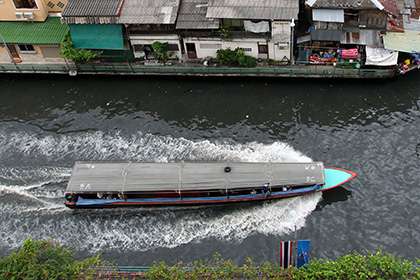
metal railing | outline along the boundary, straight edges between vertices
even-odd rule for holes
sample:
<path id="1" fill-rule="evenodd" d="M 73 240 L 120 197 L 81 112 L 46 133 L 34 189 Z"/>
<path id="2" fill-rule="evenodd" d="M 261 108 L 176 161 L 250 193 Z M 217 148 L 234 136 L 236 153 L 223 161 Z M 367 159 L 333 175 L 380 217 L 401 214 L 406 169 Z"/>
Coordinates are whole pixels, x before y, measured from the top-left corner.
<path id="1" fill-rule="evenodd" d="M 66 74 L 74 75 L 79 74 L 116 74 L 139 75 L 169 75 L 192 76 L 245 76 L 278 77 L 331 77 L 354 78 L 386 78 L 391 77 L 396 73 L 391 69 L 361 69 L 329 68 L 319 68 L 307 66 L 285 67 L 264 67 L 248 68 L 226 67 L 198 67 L 156 66 L 142 66 L 127 64 L 113 64 L 109 65 L 10 65 L 0 65 L 0 73 L 43 73 Z"/>

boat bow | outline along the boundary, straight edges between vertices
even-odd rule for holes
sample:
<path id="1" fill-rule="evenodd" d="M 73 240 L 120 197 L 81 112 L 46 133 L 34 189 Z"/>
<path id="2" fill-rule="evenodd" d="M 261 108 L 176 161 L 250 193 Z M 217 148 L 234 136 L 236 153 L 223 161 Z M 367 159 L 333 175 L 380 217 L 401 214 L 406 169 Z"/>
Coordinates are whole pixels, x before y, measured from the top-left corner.
<path id="1" fill-rule="evenodd" d="M 355 177 L 356 177 L 356 173 L 344 169 L 333 167 L 326 167 L 324 168 L 325 178 L 325 184 L 317 191 L 323 191 L 331 189 L 339 186 L 351 180 Z"/>

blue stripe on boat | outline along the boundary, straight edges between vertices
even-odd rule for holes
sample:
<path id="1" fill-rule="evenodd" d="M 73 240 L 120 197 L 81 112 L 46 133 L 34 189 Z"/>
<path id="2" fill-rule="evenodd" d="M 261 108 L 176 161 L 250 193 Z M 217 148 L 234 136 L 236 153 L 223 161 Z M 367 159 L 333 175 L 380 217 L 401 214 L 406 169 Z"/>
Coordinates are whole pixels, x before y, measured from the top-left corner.
<path id="1" fill-rule="evenodd" d="M 76 205 L 80 206 L 99 205 L 104 204 L 121 203 L 144 202 L 171 202 L 182 201 L 186 202 L 191 201 L 227 201 L 235 199 L 236 200 L 247 199 L 264 198 L 264 194 L 249 194 L 247 195 L 233 195 L 228 198 L 224 196 L 222 197 L 190 197 L 181 199 L 179 198 L 145 198 L 121 199 L 84 199 L 81 197 L 78 198 Z M 270 197 L 280 197 L 286 195 L 296 195 L 302 193 L 310 192 L 319 189 L 319 185 L 314 186 L 302 188 L 286 191 L 273 192 Z"/>

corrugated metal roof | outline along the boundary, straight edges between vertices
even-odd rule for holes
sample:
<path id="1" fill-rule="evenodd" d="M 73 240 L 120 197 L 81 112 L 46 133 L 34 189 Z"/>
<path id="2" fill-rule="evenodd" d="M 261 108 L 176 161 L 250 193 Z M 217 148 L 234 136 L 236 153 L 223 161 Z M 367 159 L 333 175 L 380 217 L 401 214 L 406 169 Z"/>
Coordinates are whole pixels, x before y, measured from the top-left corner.
<path id="1" fill-rule="evenodd" d="M 293 0 L 263 0 L 259 1 L 251 0 L 209 0 L 209 6 L 207 12 L 206 17 L 211 18 L 223 18 L 246 19 L 266 19 L 289 20 L 297 17 L 299 10 L 299 1 Z"/>
<path id="2" fill-rule="evenodd" d="M 384 45 L 385 49 L 399 51 L 408 53 L 415 52 L 420 52 L 420 32 L 412 30 L 405 30 L 405 33 L 395 32 L 389 32 L 383 36 Z"/>
<path id="3" fill-rule="evenodd" d="M 176 29 L 217 29 L 219 26 L 219 21 L 215 19 L 210 19 L 206 18 L 208 2 L 207 0 L 181 0 L 181 5 L 178 13 L 178 17 L 176 23 Z"/>
<path id="4" fill-rule="evenodd" d="M 308 186 L 318 184 L 325 184 L 324 166 L 322 162 L 295 162 L 249 163 L 233 162 L 228 164 L 219 162 L 209 163 L 132 163 L 102 162 L 76 162 L 67 187 L 66 192 L 83 193 L 110 192 L 133 192 L 169 190 L 173 191 L 186 190 L 212 190 L 262 187 L 265 183 L 270 182 L 272 186 Z M 228 165 L 232 170 L 227 174 L 224 170 Z"/>
<path id="5" fill-rule="evenodd" d="M 380 34 L 381 31 L 376 29 L 363 29 L 356 28 L 352 29 L 347 30 L 346 28 L 342 34 L 340 43 L 343 44 L 349 44 L 364 45 L 374 47 L 383 47 L 383 44 L 381 39 Z"/>
<path id="6" fill-rule="evenodd" d="M 314 41 L 339 41 L 341 40 L 342 30 L 312 30 L 310 34 L 311 36 L 311 40 Z"/>
<path id="7" fill-rule="evenodd" d="M 69 32 L 69 28 L 67 24 L 61 24 L 60 18 L 49 17 L 43 22 L 24 22 L 20 21 L 6 22 L 0 22 L 0 27 L 1 33 L 6 43 L 19 44 L 60 44 L 64 39 L 65 35 Z"/>
<path id="8" fill-rule="evenodd" d="M 63 23 L 70 24 L 114 24 L 118 23 L 118 16 L 98 16 L 100 17 L 94 16 L 88 16 L 84 17 L 66 17 L 61 18 L 61 22 Z"/>
<path id="9" fill-rule="evenodd" d="M 67 4 L 62 13 L 62 17 L 91 16 L 117 16 L 121 10 L 121 6 L 124 0 L 105 0 L 107 1 L 101 0 L 69 0 Z"/>
<path id="10" fill-rule="evenodd" d="M 342 9 L 313 9 L 312 11 L 313 17 L 313 21 L 331 22 L 335 22 L 344 23 L 344 10 Z"/>
<path id="11" fill-rule="evenodd" d="M 372 0 L 357 0 L 359 1 L 351 0 L 307 0 L 305 3 L 314 8 L 330 8 L 351 9 L 377 9 L 378 7 L 374 4 Z"/>
<path id="12" fill-rule="evenodd" d="M 407 30 L 413 30 L 420 31 L 420 23 L 419 19 L 414 19 L 409 17 L 409 15 L 403 15 L 402 18 L 403 16 L 404 29 Z"/>
<path id="13" fill-rule="evenodd" d="M 174 24 L 176 19 L 180 0 L 125 0 L 124 6 L 123 6 L 120 18 L 118 23 L 127 24 Z"/>
<path id="14" fill-rule="evenodd" d="M 379 0 L 379 1 L 384 7 L 385 11 L 386 11 L 394 15 L 398 16 L 398 14 L 397 1 L 393 0 Z"/>

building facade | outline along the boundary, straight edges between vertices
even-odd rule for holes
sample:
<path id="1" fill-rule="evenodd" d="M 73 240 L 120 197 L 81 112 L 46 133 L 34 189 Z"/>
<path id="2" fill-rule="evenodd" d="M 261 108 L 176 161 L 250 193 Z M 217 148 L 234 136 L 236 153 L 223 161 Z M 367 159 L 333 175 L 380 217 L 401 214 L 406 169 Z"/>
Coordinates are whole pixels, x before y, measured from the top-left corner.
<path id="1" fill-rule="evenodd" d="M 64 62 L 59 53 L 61 50 L 60 44 L 68 32 L 68 26 L 60 24 L 60 14 L 67 3 L 67 0 L 4 0 L 0 2 L 0 45 L 0 61 L 11 63 L 20 63 L 24 62 L 39 63 L 45 63 Z"/>

